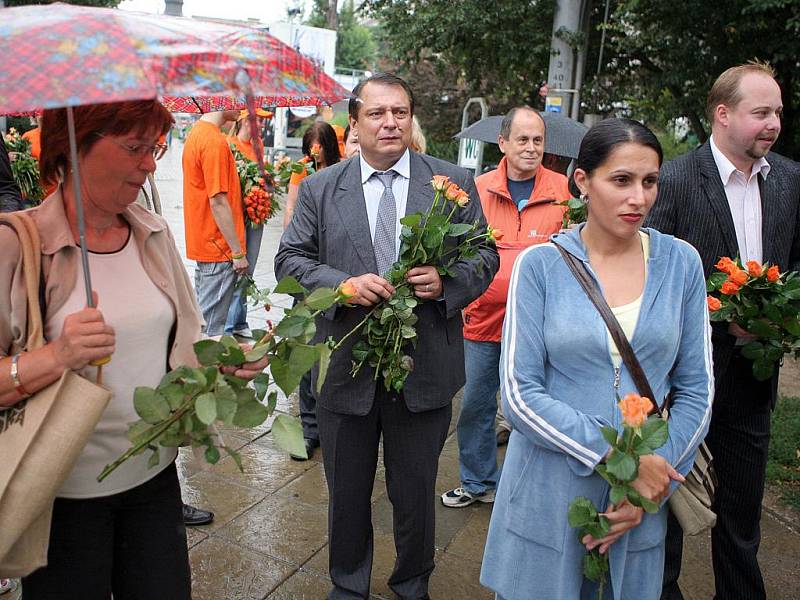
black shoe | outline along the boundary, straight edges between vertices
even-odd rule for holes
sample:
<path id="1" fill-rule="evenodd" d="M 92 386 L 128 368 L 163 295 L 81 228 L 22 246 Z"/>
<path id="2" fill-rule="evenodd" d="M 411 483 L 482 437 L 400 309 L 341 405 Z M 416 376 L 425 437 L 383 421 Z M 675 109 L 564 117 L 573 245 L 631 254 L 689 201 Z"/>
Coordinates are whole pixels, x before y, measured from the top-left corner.
<path id="1" fill-rule="evenodd" d="M 313 456 L 314 450 L 320 446 L 320 443 L 318 439 L 304 438 L 305 448 L 307 457 L 302 457 L 298 455 L 290 454 L 290 457 L 294 460 L 299 461 L 303 461 L 307 460 Z"/>
<path id="2" fill-rule="evenodd" d="M 214 512 L 203 510 L 184 503 L 182 512 L 184 524 L 187 526 L 197 526 L 209 524 L 214 520 Z"/>

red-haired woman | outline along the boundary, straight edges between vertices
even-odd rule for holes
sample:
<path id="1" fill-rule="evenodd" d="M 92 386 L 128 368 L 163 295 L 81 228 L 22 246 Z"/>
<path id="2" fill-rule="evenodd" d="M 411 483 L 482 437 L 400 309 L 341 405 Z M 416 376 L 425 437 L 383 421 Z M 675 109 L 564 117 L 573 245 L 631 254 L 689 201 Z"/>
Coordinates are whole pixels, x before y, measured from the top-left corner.
<path id="1" fill-rule="evenodd" d="M 192 288 L 166 221 L 134 203 L 141 185 L 155 169 L 154 155 L 160 151 L 157 141 L 172 125 L 171 115 L 156 100 L 76 107 L 75 123 L 89 256 L 96 308 L 86 308 L 77 231 L 75 184 L 69 164 L 69 143 L 64 109 L 43 112 L 41 171 L 44 184 L 58 184 L 55 192 L 30 212 L 41 235 L 46 305 L 44 316 L 46 346 L 23 353 L 26 336 L 26 303 L 17 236 L 8 228 L 0 228 L 0 404 L 7 407 L 58 379 L 66 368 L 82 372 L 92 360 L 113 356 L 104 368 L 105 384 L 113 390 L 113 398 L 55 500 L 47 565 L 23 579 L 24 598 L 95 599 L 166 598 L 178 600 L 191 598 L 188 556 L 174 449 L 162 448 L 158 467 L 148 468 L 146 455 L 128 461 L 101 483 L 95 481 L 102 467 L 128 448 L 127 423 L 136 419 L 132 399 L 136 386 L 156 386 L 169 368 L 195 363 L 192 345 L 200 336 L 201 318 Z M 252 378 L 264 365 L 243 364 L 235 374 Z"/>

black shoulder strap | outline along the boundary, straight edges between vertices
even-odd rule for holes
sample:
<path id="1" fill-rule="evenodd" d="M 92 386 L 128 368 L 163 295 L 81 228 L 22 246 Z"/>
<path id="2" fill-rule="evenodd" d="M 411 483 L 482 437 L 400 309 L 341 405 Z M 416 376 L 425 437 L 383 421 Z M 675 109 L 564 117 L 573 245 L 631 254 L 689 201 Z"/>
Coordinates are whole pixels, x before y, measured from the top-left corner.
<path id="1" fill-rule="evenodd" d="M 637 388 L 639 394 L 652 400 L 656 412 L 661 416 L 661 409 L 644 372 L 628 340 L 615 316 L 600 292 L 596 284 L 583 263 L 564 249 L 559 244 L 555 244 L 573 274 L 604 320 L 614 342 Z"/>

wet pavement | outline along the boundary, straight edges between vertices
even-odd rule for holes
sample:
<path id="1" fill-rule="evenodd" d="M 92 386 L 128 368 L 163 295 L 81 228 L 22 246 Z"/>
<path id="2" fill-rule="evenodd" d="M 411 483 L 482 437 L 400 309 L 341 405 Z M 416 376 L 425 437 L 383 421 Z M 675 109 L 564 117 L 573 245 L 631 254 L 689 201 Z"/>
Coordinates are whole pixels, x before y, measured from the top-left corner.
<path id="1" fill-rule="evenodd" d="M 240 473 L 229 456 L 213 467 L 202 470 L 189 451 L 182 450 L 178 463 L 185 502 L 216 512 L 213 524 L 188 530 L 194 599 L 199 600 L 324 599 L 331 585 L 327 573 L 328 552 L 326 530 L 327 491 L 319 449 L 309 461 L 296 462 L 277 447 L 269 434 L 269 422 L 254 430 L 227 430 L 222 433 L 228 443 L 241 450 L 245 474 Z M 430 596 L 435 599 L 489 600 L 495 596 L 477 582 L 492 505 L 479 504 L 459 509 L 445 509 L 437 499 L 436 528 L 436 568 L 430 582 Z M 800 532 L 771 511 L 765 511 L 762 520 L 762 546 L 759 554 L 770 600 L 797 598 L 800 585 Z M 395 598 L 386 583 L 393 567 L 392 510 L 386 492 L 383 467 L 379 464 L 372 500 L 375 535 L 375 554 L 371 589 L 373 598 L 388 599 Z M 705 600 L 714 597 L 708 535 L 686 540 L 681 583 L 686 600 Z M 157 177 L 166 215 L 183 253 L 183 225 L 181 204 L 180 148 L 174 146 L 160 162 Z M 458 485 L 458 448 L 454 430 L 460 404 L 460 393 L 454 401 L 453 420 L 440 462 L 436 490 L 438 495 Z M 266 226 L 256 277 L 259 287 L 274 285 L 272 262 L 281 232 L 280 216 Z M 289 297 L 276 298 L 269 315 L 261 308 L 250 310 L 250 327 L 263 327 L 266 319 L 278 320 L 290 301 Z M 279 392 L 278 412 L 298 415 L 296 394 L 287 398 Z M 190 275 L 195 266 L 187 260 Z"/>

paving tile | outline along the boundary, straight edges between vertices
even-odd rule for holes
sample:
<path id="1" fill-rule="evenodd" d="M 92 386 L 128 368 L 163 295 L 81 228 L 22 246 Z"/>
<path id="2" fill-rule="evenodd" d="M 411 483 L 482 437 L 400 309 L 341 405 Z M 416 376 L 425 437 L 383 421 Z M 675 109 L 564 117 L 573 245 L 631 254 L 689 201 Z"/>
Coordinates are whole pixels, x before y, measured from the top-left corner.
<path id="1" fill-rule="evenodd" d="M 244 513 L 218 531 L 217 535 L 242 546 L 290 563 L 300 566 L 315 554 L 327 541 L 327 514 L 321 507 L 302 503 L 292 498 L 276 495 L 270 497 Z"/>
<path id="2" fill-rule="evenodd" d="M 469 560 L 445 552 L 436 554 L 436 566 L 429 583 L 429 590 L 431 597 L 437 599 L 460 598 L 475 600 L 492 600 L 495 596 L 493 592 L 480 585 L 479 578 L 481 564 L 479 560 Z M 532 599 L 536 595 L 531 595 Z"/>
<path id="3" fill-rule="evenodd" d="M 184 502 L 191 505 L 213 511 L 215 515 L 214 522 L 206 526 L 205 531 L 211 532 L 223 526 L 228 522 L 263 499 L 267 494 L 238 484 L 231 478 L 220 477 L 210 472 L 200 472 L 186 479 L 182 486 L 182 494 Z"/>
<path id="4" fill-rule="evenodd" d="M 268 596 L 268 600 L 321 600 L 326 598 L 331 586 L 331 582 L 326 578 L 316 576 L 302 570 L 297 572 L 284 582 Z"/>
<path id="5" fill-rule="evenodd" d="M 209 534 L 202 530 L 207 526 L 202 526 L 200 527 L 186 527 L 187 539 L 187 547 L 190 549 L 199 543 L 203 541 L 209 537 Z"/>
<path id="6" fill-rule="evenodd" d="M 492 507 L 490 504 L 480 504 L 469 507 L 471 513 L 465 523 L 455 534 L 446 548 L 446 554 L 482 561 L 484 543 L 487 536 Z M 464 509 L 447 509 L 442 506 L 443 510 L 466 510 Z"/>
<path id="7" fill-rule="evenodd" d="M 311 461 L 293 461 L 284 450 L 280 449 L 270 436 L 266 436 L 244 446 L 240 452 L 244 474 L 240 472 L 234 460 L 230 457 L 226 457 L 211 469 L 214 474 L 226 477 L 241 484 L 257 490 L 265 495 L 272 493 L 312 467 L 315 463 Z"/>
<path id="8" fill-rule="evenodd" d="M 192 571 L 192 595 L 194 600 L 262 600 L 297 569 L 288 564 L 249 550 L 215 537 L 210 537 L 190 550 L 190 560 Z"/>

